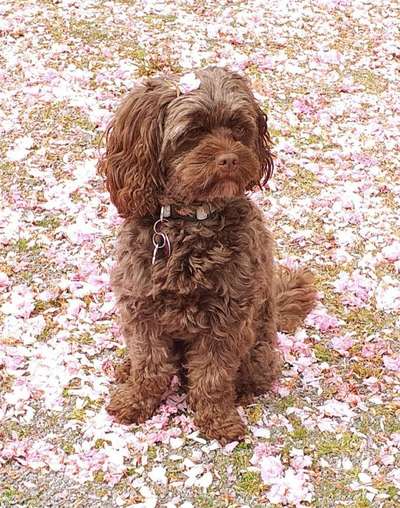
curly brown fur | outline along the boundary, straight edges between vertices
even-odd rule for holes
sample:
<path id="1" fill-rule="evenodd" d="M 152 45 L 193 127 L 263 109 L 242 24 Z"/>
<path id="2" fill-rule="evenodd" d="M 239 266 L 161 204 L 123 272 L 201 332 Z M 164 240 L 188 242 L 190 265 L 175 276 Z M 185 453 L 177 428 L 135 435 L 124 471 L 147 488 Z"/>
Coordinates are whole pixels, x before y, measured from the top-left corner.
<path id="1" fill-rule="evenodd" d="M 125 221 L 119 234 L 116 263 L 111 281 L 116 296 L 129 359 L 116 373 L 118 384 L 107 410 L 123 423 L 143 422 L 154 413 L 173 376 L 184 369 L 187 380 L 188 401 L 195 414 L 195 421 L 206 436 L 225 442 L 244 437 L 245 427 L 236 409 L 236 404 L 268 390 L 280 371 L 280 356 L 277 350 L 277 328 L 291 330 L 301 322 L 314 304 L 316 295 L 309 272 L 276 270 L 273 261 L 273 240 L 265 226 L 262 213 L 244 193 L 272 174 L 272 165 L 266 117 L 259 107 L 246 81 L 239 75 L 220 68 L 209 68 L 196 73 L 201 82 L 198 89 L 182 95 L 177 89 L 177 78 L 151 79 L 130 93 L 117 112 L 107 132 L 107 149 L 98 167 L 105 176 L 111 198 Z M 172 247 L 171 255 L 161 254 L 152 266 L 152 228 L 160 213 L 160 206 L 169 204 L 187 214 L 200 205 L 210 204 L 216 212 L 204 220 L 171 219 L 162 223 L 162 232 L 169 237 Z"/>
<path id="2" fill-rule="evenodd" d="M 312 273 L 306 269 L 300 269 L 294 270 L 283 266 L 279 266 L 275 275 L 275 281 L 277 305 L 278 312 L 277 321 L 278 330 L 291 333 L 297 328 L 313 308 L 315 304 L 316 294 L 314 283 L 314 277 Z"/>

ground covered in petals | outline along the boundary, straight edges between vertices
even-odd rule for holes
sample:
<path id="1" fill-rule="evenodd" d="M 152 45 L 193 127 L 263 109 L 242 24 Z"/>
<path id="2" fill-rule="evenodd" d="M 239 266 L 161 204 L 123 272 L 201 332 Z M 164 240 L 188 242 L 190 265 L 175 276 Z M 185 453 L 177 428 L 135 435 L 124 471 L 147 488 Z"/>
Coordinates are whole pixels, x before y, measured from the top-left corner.
<path id="1" fill-rule="evenodd" d="M 394 0 L 238 1 L 150 0 L 146 1 L 60 0 L 4 0 L 0 6 L 0 202 L 0 506 L 180 507 L 185 508 L 291 506 L 399 507 L 400 471 L 400 351 L 399 344 L 400 312 L 400 188 L 399 3 Z M 291 335 L 280 334 L 280 346 L 285 359 L 284 376 L 274 392 L 241 411 L 250 428 L 246 441 L 225 446 L 204 440 L 195 428 L 183 396 L 174 385 L 156 416 L 141 427 L 115 425 L 104 409 L 113 375 L 111 359 L 123 354 L 108 279 L 119 220 L 95 168 L 101 134 L 122 95 L 143 77 L 165 70 L 186 72 L 208 64 L 226 65 L 247 73 L 269 117 L 276 158 L 275 176 L 266 190 L 255 195 L 277 240 L 277 253 L 281 262 L 308 264 L 316 274 L 321 301 L 302 329 Z"/>

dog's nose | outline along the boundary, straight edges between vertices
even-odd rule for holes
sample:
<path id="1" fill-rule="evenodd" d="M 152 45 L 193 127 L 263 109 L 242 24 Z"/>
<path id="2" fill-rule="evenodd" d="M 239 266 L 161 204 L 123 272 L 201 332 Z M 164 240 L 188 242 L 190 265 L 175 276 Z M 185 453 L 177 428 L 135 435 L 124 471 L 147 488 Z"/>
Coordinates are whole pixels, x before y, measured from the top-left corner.
<path id="1" fill-rule="evenodd" d="M 232 170 L 237 168 L 239 164 L 239 158 L 236 154 L 232 153 L 225 153 L 216 157 L 216 163 L 218 167 L 225 169 Z"/>

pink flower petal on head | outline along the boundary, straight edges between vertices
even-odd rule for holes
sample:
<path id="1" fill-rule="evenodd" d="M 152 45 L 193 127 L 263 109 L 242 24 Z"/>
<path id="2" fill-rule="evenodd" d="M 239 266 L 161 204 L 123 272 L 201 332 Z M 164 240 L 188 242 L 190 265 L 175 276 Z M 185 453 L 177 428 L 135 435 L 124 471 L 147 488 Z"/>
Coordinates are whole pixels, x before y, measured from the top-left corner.
<path id="1" fill-rule="evenodd" d="M 200 81 L 193 72 L 192 72 L 182 76 L 180 80 L 178 85 L 179 89 L 182 93 L 187 93 L 192 91 L 198 89 L 200 85 Z"/>

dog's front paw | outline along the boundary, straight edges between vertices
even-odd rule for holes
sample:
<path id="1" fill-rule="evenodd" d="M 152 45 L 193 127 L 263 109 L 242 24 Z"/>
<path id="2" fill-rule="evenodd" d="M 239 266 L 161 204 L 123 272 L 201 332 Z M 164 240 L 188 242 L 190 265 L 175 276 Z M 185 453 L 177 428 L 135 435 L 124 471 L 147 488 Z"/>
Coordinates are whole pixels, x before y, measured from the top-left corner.
<path id="1" fill-rule="evenodd" d="M 239 441 L 244 439 L 246 432 L 246 427 L 235 408 L 230 411 L 226 415 L 216 414 L 205 417 L 201 415 L 196 415 L 195 422 L 198 426 L 203 434 L 210 439 L 216 439 L 223 445 L 232 441 Z"/>
<path id="2" fill-rule="evenodd" d="M 112 393 L 110 402 L 106 409 L 109 414 L 114 417 L 117 422 L 124 424 L 142 423 L 149 419 L 154 413 L 157 407 L 157 403 L 154 399 L 141 397 L 135 390 L 132 384 L 128 383 L 124 383 L 119 385 Z"/>

